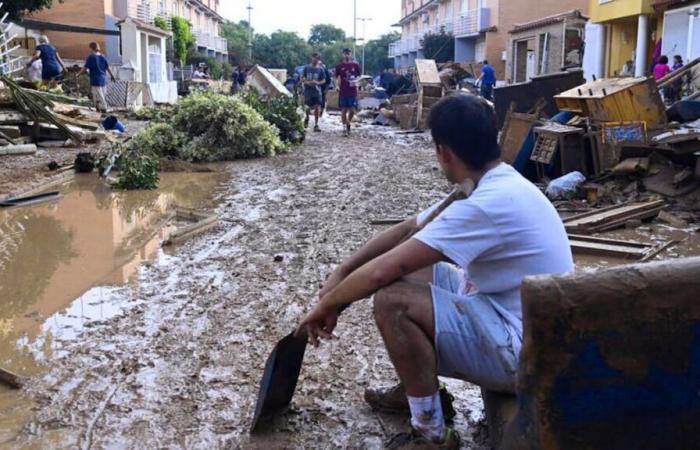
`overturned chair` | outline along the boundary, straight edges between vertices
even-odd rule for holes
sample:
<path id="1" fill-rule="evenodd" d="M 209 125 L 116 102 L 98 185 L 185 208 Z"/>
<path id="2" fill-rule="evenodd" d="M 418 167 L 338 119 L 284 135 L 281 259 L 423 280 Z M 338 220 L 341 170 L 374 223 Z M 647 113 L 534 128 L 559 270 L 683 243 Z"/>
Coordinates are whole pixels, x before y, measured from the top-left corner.
<path id="1" fill-rule="evenodd" d="M 700 449 L 700 257 L 628 266 L 562 277 L 547 276 L 530 278 L 523 283 L 524 343 L 520 362 L 517 397 L 491 392 L 483 392 L 493 448 L 498 450 L 657 449 Z"/>

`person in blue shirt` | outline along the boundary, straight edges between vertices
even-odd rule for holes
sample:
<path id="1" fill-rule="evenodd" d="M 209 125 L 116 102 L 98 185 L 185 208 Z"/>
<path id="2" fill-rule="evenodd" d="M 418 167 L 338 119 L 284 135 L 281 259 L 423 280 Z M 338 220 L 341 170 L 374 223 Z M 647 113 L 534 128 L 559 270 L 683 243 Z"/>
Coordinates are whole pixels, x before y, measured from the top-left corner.
<path id="1" fill-rule="evenodd" d="M 31 59 L 27 65 L 27 67 L 31 67 L 34 62 L 41 59 L 42 65 L 42 81 L 51 88 L 55 87 L 62 74 L 66 70 L 64 64 L 59 54 L 54 46 L 50 45 L 48 37 L 44 35 L 39 37 L 39 44 L 36 48 L 34 53 Z"/>
<path id="2" fill-rule="evenodd" d="M 108 73 L 112 82 L 116 81 L 114 76 L 110 68 L 107 60 L 101 52 L 98 42 L 92 42 L 88 45 L 93 53 L 88 57 L 84 66 L 78 74 L 78 76 L 88 72 L 90 76 L 91 92 L 96 109 L 103 113 L 107 113 L 106 89 Z"/>
<path id="3" fill-rule="evenodd" d="M 494 68 L 486 60 L 483 62 L 483 66 L 481 70 L 481 74 L 477 82 L 480 82 L 481 84 L 480 92 L 482 97 L 489 101 L 493 101 L 493 90 L 496 84 L 496 76 Z"/>

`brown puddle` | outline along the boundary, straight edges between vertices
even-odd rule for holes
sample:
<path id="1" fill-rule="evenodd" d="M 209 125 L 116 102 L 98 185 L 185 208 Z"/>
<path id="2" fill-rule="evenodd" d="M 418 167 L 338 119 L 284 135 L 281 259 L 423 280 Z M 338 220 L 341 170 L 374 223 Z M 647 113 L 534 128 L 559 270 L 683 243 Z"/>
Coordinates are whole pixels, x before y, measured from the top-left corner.
<path id="1" fill-rule="evenodd" d="M 174 206 L 201 209 L 214 206 L 213 193 L 225 178 L 223 173 L 166 173 L 161 175 L 160 189 L 153 191 L 113 192 L 94 175 L 83 175 L 62 189 L 62 198 L 54 202 L 0 211 L 0 367 L 28 376 L 40 374 L 45 363 L 57 356 L 52 341 L 57 338 L 64 340 L 74 338 L 88 322 L 112 317 L 121 311 L 118 289 L 136 276 L 140 263 L 159 256 L 160 244 L 167 231 L 164 227 Z M 31 405 L 26 405 L 18 393 L 0 385 L 0 442 L 4 442 L 30 412 Z"/>

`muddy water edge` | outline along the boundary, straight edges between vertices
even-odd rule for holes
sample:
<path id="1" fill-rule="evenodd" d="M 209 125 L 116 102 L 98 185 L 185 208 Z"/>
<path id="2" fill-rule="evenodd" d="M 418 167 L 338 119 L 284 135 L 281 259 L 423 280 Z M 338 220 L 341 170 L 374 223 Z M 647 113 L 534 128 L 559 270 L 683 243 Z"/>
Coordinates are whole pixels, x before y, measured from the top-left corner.
<path id="1" fill-rule="evenodd" d="M 86 328 L 121 313 L 128 306 L 120 292 L 135 279 L 142 263 L 164 257 L 160 243 L 172 228 L 171 213 L 175 207 L 213 209 L 216 191 L 227 178 L 224 172 L 196 173 L 162 173 L 160 188 L 154 191 L 114 192 L 93 175 L 77 175 L 75 180 L 60 187 L 62 197 L 50 203 L 0 210 L 0 357 L 0 367 L 28 377 L 35 377 L 44 373 L 54 360 L 62 356 L 64 343 L 77 339 Z M 34 404 L 29 398 L 0 384 L 0 446 L 15 437 L 31 414 Z"/>

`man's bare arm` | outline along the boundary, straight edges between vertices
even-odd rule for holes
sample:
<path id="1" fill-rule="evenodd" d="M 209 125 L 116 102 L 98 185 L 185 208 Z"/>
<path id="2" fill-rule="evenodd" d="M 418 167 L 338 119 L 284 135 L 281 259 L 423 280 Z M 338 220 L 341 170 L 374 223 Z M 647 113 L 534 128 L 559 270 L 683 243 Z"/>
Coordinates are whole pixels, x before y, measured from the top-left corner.
<path id="1" fill-rule="evenodd" d="M 319 295 L 322 296 L 328 293 L 333 289 L 349 275 L 362 266 L 380 256 L 393 249 L 401 243 L 416 226 L 416 218 L 414 217 L 394 226 L 372 238 L 351 256 L 347 258 L 338 266 L 324 283 Z"/>

